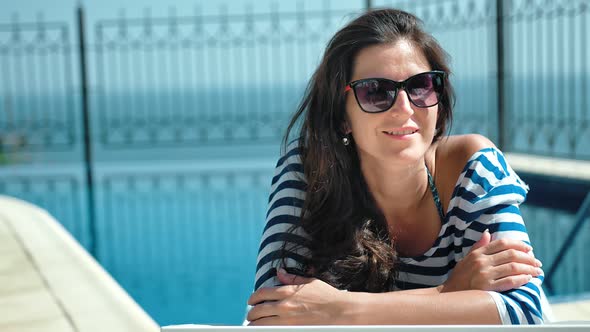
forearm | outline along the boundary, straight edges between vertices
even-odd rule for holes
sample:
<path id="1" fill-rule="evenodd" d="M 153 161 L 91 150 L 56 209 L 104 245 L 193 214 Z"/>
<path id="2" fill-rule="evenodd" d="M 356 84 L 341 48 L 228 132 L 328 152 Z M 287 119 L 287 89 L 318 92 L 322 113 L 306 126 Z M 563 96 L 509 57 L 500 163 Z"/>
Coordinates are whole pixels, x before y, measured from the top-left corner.
<path id="1" fill-rule="evenodd" d="M 442 286 L 423 288 L 419 288 L 406 290 L 402 290 L 396 291 L 396 293 L 401 294 L 425 295 L 432 295 L 439 294 L 443 291 L 443 286 L 441 285 Z"/>
<path id="2" fill-rule="evenodd" d="M 465 291 L 445 293 L 434 292 L 423 294 L 404 291 L 402 292 L 376 293 L 351 293 L 351 305 L 349 315 L 352 324 L 369 325 L 387 325 L 396 324 L 403 325 L 426 324 L 501 324 L 501 320 L 495 303 L 491 296 L 485 291 Z"/>

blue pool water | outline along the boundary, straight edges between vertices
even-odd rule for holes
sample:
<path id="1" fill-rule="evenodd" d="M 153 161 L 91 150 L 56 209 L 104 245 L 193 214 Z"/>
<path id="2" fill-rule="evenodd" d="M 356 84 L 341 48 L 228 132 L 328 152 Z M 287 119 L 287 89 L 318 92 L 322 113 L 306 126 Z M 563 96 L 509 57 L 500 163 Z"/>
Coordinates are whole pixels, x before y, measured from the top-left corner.
<path id="1" fill-rule="evenodd" d="M 276 156 L 244 160 L 237 169 L 235 160 L 190 161 L 105 163 L 95 165 L 96 201 L 96 255 L 99 261 L 146 311 L 161 325 L 186 323 L 215 324 L 240 324 L 244 317 L 245 303 L 252 289 L 258 241 L 264 224 L 267 196 Z M 83 181 L 83 171 L 79 165 L 70 167 L 46 165 L 42 167 L 35 166 L 3 168 L 0 173 L 0 193 L 21 197 L 45 207 L 59 219 L 84 245 L 89 246 L 93 227 L 88 222 Z M 524 204 L 522 211 L 537 255 L 545 264 L 545 269 L 551 264 L 558 248 L 573 225 L 573 213 Z M 590 223 L 585 224 L 555 277 L 556 294 L 572 294 L 590 291 L 590 266 L 587 262 L 588 249 L 583 245 L 590 241 Z"/>

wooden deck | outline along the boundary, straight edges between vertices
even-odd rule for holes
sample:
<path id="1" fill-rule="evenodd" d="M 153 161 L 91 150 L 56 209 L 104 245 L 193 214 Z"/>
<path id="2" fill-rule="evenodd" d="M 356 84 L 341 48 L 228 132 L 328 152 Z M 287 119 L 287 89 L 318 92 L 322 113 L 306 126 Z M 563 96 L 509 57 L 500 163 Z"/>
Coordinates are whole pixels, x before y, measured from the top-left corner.
<path id="1" fill-rule="evenodd" d="M 0 195 L 0 331 L 5 332 L 84 332 L 103 331 L 116 332 L 121 331 L 154 332 L 159 331 L 159 327 L 127 294 L 110 276 L 62 227 L 58 222 L 42 210 L 24 202 Z"/>

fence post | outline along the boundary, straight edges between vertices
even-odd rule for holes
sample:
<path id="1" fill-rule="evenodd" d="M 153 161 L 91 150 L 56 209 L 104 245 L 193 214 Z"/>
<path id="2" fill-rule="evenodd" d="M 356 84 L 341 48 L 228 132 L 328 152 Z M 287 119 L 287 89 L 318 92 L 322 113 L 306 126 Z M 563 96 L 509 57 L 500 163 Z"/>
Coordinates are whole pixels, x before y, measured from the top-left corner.
<path id="1" fill-rule="evenodd" d="M 365 8 L 367 11 L 371 10 L 372 6 L 372 1 L 370 0 L 365 0 Z"/>
<path id="2" fill-rule="evenodd" d="M 504 23 L 503 19 L 504 13 L 504 0 L 496 0 L 496 35 L 497 57 L 497 73 L 498 109 L 497 117 L 498 125 L 498 148 L 502 150 L 506 149 L 505 117 L 505 100 L 504 87 L 505 81 L 504 46 Z"/>
<path id="3" fill-rule="evenodd" d="M 87 197 L 89 232 L 90 243 L 89 250 L 92 255 L 97 259 L 97 242 L 96 233 L 94 192 L 92 167 L 93 163 L 91 135 L 88 95 L 87 55 L 86 49 L 84 12 L 81 3 L 79 3 L 77 9 L 78 35 L 78 40 L 80 67 L 81 104 L 83 127 L 83 140 L 84 160 L 86 172 Z"/>

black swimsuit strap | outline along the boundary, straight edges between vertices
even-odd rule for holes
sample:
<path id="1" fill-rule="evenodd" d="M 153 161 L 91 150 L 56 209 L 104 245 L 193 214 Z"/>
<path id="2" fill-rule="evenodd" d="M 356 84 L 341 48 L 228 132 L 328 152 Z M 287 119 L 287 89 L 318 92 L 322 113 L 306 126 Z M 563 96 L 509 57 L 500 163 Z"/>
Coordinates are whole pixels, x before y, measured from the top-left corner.
<path id="1" fill-rule="evenodd" d="M 427 174 L 429 187 L 432 193 L 439 215 L 441 219 L 441 223 L 444 219 L 444 214 L 442 206 L 437 188 L 436 188 L 434 180 L 427 166 L 426 168 Z"/>

